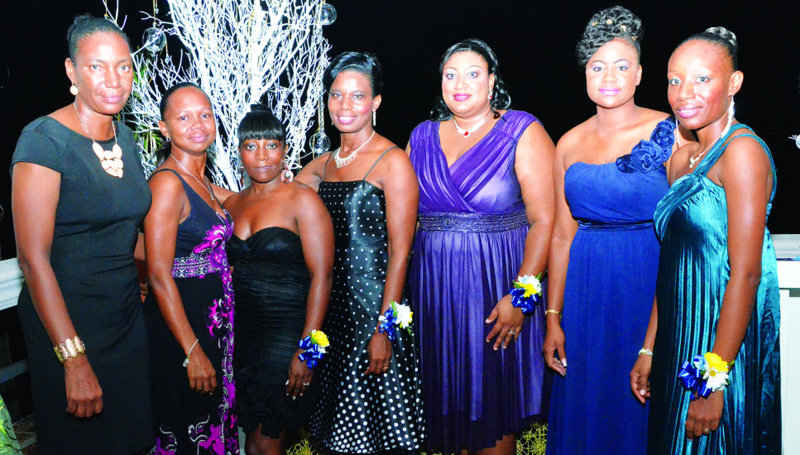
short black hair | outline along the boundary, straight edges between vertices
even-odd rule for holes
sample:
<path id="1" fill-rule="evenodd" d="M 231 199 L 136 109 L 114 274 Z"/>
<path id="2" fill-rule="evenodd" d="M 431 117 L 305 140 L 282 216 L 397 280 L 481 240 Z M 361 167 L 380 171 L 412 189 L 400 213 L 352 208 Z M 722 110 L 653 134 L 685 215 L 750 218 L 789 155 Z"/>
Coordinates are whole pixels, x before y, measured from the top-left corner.
<path id="1" fill-rule="evenodd" d="M 591 17 L 584 30 L 582 37 L 576 46 L 576 56 L 580 66 L 584 67 L 599 48 L 616 38 L 624 39 L 636 49 L 637 53 L 641 56 L 641 48 L 640 43 L 644 35 L 641 19 L 629 10 L 617 5 L 597 12 Z"/>
<path id="2" fill-rule="evenodd" d="M 708 27 L 705 31 L 693 35 L 681 42 L 678 47 L 687 42 L 693 40 L 700 40 L 708 42 L 724 49 L 729 57 L 734 71 L 738 71 L 738 43 L 736 35 L 731 31 L 724 27 L 720 26 Z"/>
<path id="3" fill-rule="evenodd" d="M 492 110 L 495 112 L 495 118 L 499 117 L 498 109 L 507 109 L 511 103 L 511 97 L 500 74 L 498 58 L 490 46 L 482 40 L 475 38 L 467 38 L 449 47 L 442 56 L 439 66 L 439 75 L 441 80 L 443 73 L 444 66 L 453 54 L 461 52 L 473 52 L 479 55 L 486 61 L 489 74 L 493 74 L 495 78 L 490 105 Z M 432 120 L 437 121 L 441 121 L 446 120 L 452 117 L 452 113 L 447 106 L 440 92 L 430 115 Z"/>
<path id="4" fill-rule="evenodd" d="M 283 124 L 271 111 L 268 106 L 261 104 L 252 104 L 249 111 L 242 119 L 237 130 L 237 136 L 240 147 L 247 140 L 273 140 L 285 142 L 286 136 L 286 130 Z"/>
<path id="5" fill-rule="evenodd" d="M 68 28 L 66 37 L 68 54 L 71 60 L 74 60 L 78 50 L 78 45 L 81 40 L 99 32 L 107 32 L 114 33 L 121 37 L 126 43 L 130 51 L 130 41 L 128 37 L 115 23 L 108 19 L 95 17 L 87 13 L 85 13 L 75 17 L 72 24 Z"/>
<path id="6" fill-rule="evenodd" d="M 374 54 L 363 52 L 348 51 L 340 54 L 333 58 L 323 75 L 323 86 L 327 92 L 336 78 L 341 72 L 348 71 L 355 71 L 364 74 L 369 79 L 373 97 L 380 95 L 383 87 L 382 72 L 382 68 L 380 62 Z"/>

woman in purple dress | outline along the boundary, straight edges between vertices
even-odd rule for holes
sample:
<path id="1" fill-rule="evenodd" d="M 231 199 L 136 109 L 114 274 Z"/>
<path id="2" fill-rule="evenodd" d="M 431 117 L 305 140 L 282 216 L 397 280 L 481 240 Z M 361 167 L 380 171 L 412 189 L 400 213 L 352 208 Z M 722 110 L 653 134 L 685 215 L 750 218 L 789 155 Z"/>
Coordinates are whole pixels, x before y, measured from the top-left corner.
<path id="1" fill-rule="evenodd" d="M 544 332 L 542 304 L 537 305 L 529 318 L 512 305 L 509 290 L 518 276 L 535 275 L 545 271 L 554 212 L 552 173 L 553 142 L 537 119 L 526 112 L 507 110 L 511 100 L 499 75 L 497 58 L 486 42 L 470 38 L 448 48 L 440 63 L 442 93 L 429 121 L 421 123 L 413 132 L 407 149 L 420 183 L 419 223 L 409 279 L 418 328 L 425 411 L 428 427 L 428 446 L 448 452 L 515 453 L 515 435 L 541 413 L 544 364 L 540 353 Z"/>

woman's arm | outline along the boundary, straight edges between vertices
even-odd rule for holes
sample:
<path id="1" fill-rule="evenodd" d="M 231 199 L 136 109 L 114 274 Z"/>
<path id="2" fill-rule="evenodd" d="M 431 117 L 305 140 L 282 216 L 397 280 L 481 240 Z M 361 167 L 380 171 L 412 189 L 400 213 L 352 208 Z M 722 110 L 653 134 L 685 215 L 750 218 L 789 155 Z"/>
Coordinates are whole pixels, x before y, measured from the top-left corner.
<path id="1" fill-rule="evenodd" d="M 194 390 L 201 393 L 210 393 L 217 387 L 216 372 L 199 344 L 195 345 L 197 338 L 188 321 L 180 295 L 172 274 L 178 226 L 187 209 L 185 194 L 181 182 L 169 172 L 163 172 L 153 176 L 149 182 L 152 193 L 152 205 L 144 221 L 145 231 L 145 252 L 147 259 L 147 272 L 149 284 L 149 290 L 154 296 L 164 320 L 185 354 L 191 353 L 187 370 L 190 386 Z"/>
<path id="2" fill-rule="evenodd" d="M 658 323 L 657 299 L 654 298 L 651 314 L 644 341 L 643 340 L 642 350 L 647 350 L 651 353 L 640 352 L 630 374 L 630 384 L 631 390 L 638 401 L 643 404 L 650 396 L 650 387 L 649 378 L 651 373 L 652 359 L 652 353 L 654 346 Z"/>
<path id="3" fill-rule="evenodd" d="M 22 271 L 36 311 L 53 345 L 57 345 L 78 335 L 70 317 L 50 262 L 50 256 L 55 226 L 55 216 L 60 194 L 61 173 L 33 163 L 19 162 L 14 165 L 12 173 L 12 210 L 19 265 Z M 89 417 L 103 410 L 102 390 L 85 354 L 64 361 L 67 412 L 79 417 Z M 86 346 L 90 352 L 93 346 Z"/>
<path id="4" fill-rule="evenodd" d="M 548 366 L 562 375 L 566 374 L 567 357 L 565 351 L 565 337 L 560 324 L 560 315 L 563 309 L 563 302 L 566 278 L 571 244 L 577 230 L 577 223 L 573 218 L 565 197 L 564 184 L 566 153 L 571 144 L 568 138 L 562 138 L 556 148 L 555 159 L 553 167 L 555 200 L 555 223 L 550 245 L 548 275 L 548 296 L 547 305 L 549 311 L 546 315 L 547 330 L 543 348 L 543 353 Z"/>
<path id="5" fill-rule="evenodd" d="M 325 206 L 313 189 L 307 187 L 299 189 L 292 205 L 296 211 L 297 226 L 301 240 L 304 258 L 310 274 L 311 281 L 307 299 L 305 324 L 301 338 L 307 335 L 313 330 L 320 330 L 323 324 L 329 301 L 332 284 L 332 275 L 334 256 L 334 237 L 332 220 Z M 285 392 L 293 396 L 302 395 L 312 378 L 312 370 L 297 357 L 304 351 L 298 349 L 290 366 L 289 383 Z"/>
<path id="6" fill-rule="evenodd" d="M 312 162 L 303 167 L 300 173 L 294 179 L 312 188 L 317 191 L 322 180 L 324 168 L 329 158 L 331 152 L 327 152 L 314 159 Z"/>
<path id="7" fill-rule="evenodd" d="M 734 137 L 720 159 L 711 170 L 709 177 L 718 180 L 725 190 L 726 197 L 728 229 L 728 252 L 730 268 L 730 277 L 726 287 L 717 325 L 713 351 L 728 363 L 734 361 L 739 351 L 752 314 L 762 269 L 761 259 L 768 201 L 773 183 L 771 165 L 762 147 L 755 139 Z M 688 438 L 703 436 L 705 429 L 717 430 L 722 412 L 724 391 L 716 391 L 707 399 L 697 399 L 690 404 L 685 425 Z"/>
<path id="8" fill-rule="evenodd" d="M 523 260 L 518 275 L 536 275 L 545 271 L 547 267 L 548 252 L 554 217 L 554 196 L 552 166 L 554 153 L 554 144 L 540 122 L 533 122 L 522 135 L 518 142 L 515 155 L 515 169 L 530 226 L 526 239 Z M 508 343 L 517 339 L 521 330 L 524 319 L 521 309 L 511 306 L 511 295 L 506 295 L 494 308 L 485 323 L 495 323 L 485 341 L 490 342 L 495 336 L 494 349 L 507 347 Z M 510 288 L 513 283 L 506 283 Z"/>
<path id="9" fill-rule="evenodd" d="M 402 149 L 389 150 L 383 160 L 379 179 L 385 195 L 388 242 L 388 260 L 381 315 L 389 308 L 392 301 L 400 302 L 405 281 L 409 257 L 412 248 L 417 216 L 419 191 L 417 178 L 408 156 Z M 381 374 L 388 368 L 391 358 L 391 345 L 386 334 L 378 331 L 378 323 L 377 318 L 375 322 L 376 329 L 368 348 L 370 360 L 370 365 L 364 374 Z"/>

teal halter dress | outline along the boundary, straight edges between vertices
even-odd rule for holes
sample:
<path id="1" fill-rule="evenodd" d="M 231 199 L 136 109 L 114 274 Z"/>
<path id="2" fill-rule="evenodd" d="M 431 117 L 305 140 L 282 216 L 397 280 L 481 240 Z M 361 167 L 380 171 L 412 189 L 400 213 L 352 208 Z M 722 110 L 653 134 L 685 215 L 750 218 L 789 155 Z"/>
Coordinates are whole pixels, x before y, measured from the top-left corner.
<path id="1" fill-rule="evenodd" d="M 744 124 L 736 124 L 715 144 L 693 172 L 677 180 L 657 206 L 654 218 L 655 229 L 662 242 L 657 283 L 658 326 L 653 359 L 647 454 L 781 454 L 779 340 L 779 297 L 776 256 L 769 231 L 765 227 L 761 259 L 762 273 L 750 322 L 730 375 L 730 385 L 725 389 L 723 412 L 718 430 L 694 440 L 685 438 L 685 422 L 691 395 L 682 386 L 677 374 L 683 362 L 712 350 L 724 294 L 730 275 L 728 252 L 728 212 L 725 189 L 707 178 L 707 172 L 725 151 L 726 143 L 733 132 L 743 128 L 747 131 L 736 137 L 752 137 L 761 144 L 772 164 L 773 188 L 767 207 L 767 216 L 771 210 L 776 184 L 775 168 L 768 147 Z"/>

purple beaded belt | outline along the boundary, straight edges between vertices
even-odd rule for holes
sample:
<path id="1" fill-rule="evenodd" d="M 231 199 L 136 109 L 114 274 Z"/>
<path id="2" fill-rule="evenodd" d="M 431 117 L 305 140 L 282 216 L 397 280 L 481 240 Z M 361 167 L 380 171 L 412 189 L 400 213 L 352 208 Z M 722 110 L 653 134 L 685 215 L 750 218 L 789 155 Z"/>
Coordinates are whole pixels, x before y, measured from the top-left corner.
<path id="1" fill-rule="evenodd" d="M 215 273 L 219 271 L 219 268 L 215 267 L 211 264 L 210 259 L 207 255 L 198 255 L 193 253 L 189 256 L 181 257 L 176 257 L 173 263 L 172 276 L 175 278 L 181 278 L 198 277 L 202 278 L 209 273 Z"/>
<path id="2" fill-rule="evenodd" d="M 419 225 L 420 229 L 427 231 L 485 232 L 497 232 L 506 231 L 529 225 L 525 209 L 514 212 L 495 214 L 460 212 L 428 212 L 419 215 Z"/>

